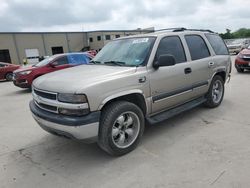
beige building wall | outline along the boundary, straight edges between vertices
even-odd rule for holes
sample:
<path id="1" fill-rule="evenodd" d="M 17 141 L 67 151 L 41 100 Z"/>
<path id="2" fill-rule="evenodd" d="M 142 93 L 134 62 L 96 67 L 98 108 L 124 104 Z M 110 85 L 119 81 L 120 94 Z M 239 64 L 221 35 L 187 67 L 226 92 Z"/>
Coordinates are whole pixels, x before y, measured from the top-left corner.
<path id="1" fill-rule="evenodd" d="M 64 53 L 65 53 L 69 52 L 67 40 L 67 37 L 65 33 L 46 33 L 42 36 L 44 36 L 44 41 L 46 49 L 46 54 L 47 56 L 51 56 L 52 54 L 52 47 L 63 47 L 63 49 Z"/>
<path id="2" fill-rule="evenodd" d="M 137 31 L 110 31 L 96 32 L 92 32 L 88 33 L 88 38 L 90 49 L 93 49 L 98 50 L 102 48 L 105 45 L 112 40 L 116 38 L 116 35 L 120 35 L 120 37 L 128 36 L 133 35 L 141 34 L 145 32 L 139 30 Z M 110 35 L 110 40 L 106 40 L 106 35 Z M 99 41 L 97 40 L 97 36 L 101 36 L 101 40 Z M 90 38 L 94 39 L 93 40 L 93 42 L 90 42 Z"/>
<path id="3" fill-rule="evenodd" d="M 14 37 L 13 34 L 1 34 L 0 37 L 0 50 L 9 50 L 11 61 L 11 63 L 15 64 L 19 64 L 18 56 L 17 51 L 15 47 Z"/>
<path id="4" fill-rule="evenodd" d="M 88 33 L 88 37 L 90 49 L 98 50 L 102 48 L 104 45 L 103 37 L 104 37 L 102 32 L 90 32 L 92 33 Z M 99 42 L 97 39 L 98 36 L 102 37 L 101 38 L 101 39 Z M 94 39 L 93 40 L 93 42 L 90 42 L 90 38 Z"/>
<path id="5" fill-rule="evenodd" d="M 69 51 L 72 52 L 77 52 L 81 50 L 83 48 L 87 46 L 88 46 L 87 40 L 87 36 L 86 33 L 68 33 L 67 35 L 69 46 Z"/>
<path id="6" fill-rule="evenodd" d="M 26 58 L 25 49 L 38 49 L 39 53 L 39 56 L 52 56 L 52 47 L 63 47 L 64 53 L 71 52 L 77 52 L 81 50 L 85 47 L 89 47 L 91 49 L 99 50 L 106 44 L 117 37 L 115 36 L 118 35 L 121 37 L 143 33 L 145 31 L 139 30 L 134 31 L 104 31 L 82 32 L 67 32 L 60 33 L 62 32 L 49 33 L 0 33 L 0 49 L 4 50 L 5 49 L 9 50 L 11 62 L 17 64 L 22 64 L 22 59 Z M 110 35 L 110 40 L 106 40 L 106 35 Z M 97 37 L 100 36 L 101 40 L 97 41 Z M 91 43 L 89 40 L 91 37 L 93 40 Z"/>
<path id="7" fill-rule="evenodd" d="M 19 55 L 21 63 L 24 58 L 26 58 L 25 49 L 38 49 L 39 53 L 39 56 L 43 56 L 45 54 L 44 47 L 43 43 L 42 36 L 41 34 L 14 34 L 16 39 L 16 43 L 19 53 Z"/>

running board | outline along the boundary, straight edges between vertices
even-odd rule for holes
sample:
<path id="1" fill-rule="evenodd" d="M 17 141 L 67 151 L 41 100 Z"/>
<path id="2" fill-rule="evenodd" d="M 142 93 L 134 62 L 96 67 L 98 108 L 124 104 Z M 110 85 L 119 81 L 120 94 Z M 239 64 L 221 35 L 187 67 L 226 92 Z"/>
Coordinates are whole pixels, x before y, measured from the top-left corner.
<path id="1" fill-rule="evenodd" d="M 146 118 L 149 123 L 152 124 L 158 123 L 168 119 L 176 115 L 191 109 L 198 106 L 206 101 L 206 99 L 205 97 L 201 97 L 196 99 L 179 106 L 166 111 L 160 113 L 153 116 L 149 117 Z"/>

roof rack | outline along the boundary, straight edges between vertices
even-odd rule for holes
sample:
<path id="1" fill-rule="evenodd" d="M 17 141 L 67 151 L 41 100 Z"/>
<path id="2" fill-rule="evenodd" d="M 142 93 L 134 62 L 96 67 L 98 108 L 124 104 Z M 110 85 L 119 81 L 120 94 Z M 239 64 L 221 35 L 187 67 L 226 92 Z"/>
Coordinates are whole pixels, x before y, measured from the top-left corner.
<path id="1" fill-rule="evenodd" d="M 162 31 L 170 31 L 174 32 L 189 31 L 198 31 L 203 32 L 216 33 L 210 30 L 202 29 L 189 29 L 182 27 L 179 28 L 169 28 L 157 30 L 155 30 L 155 32 Z"/>
<path id="2" fill-rule="evenodd" d="M 155 30 L 155 32 L 166 31 L 173 31 L 174 32 L 178 30 L 178 31 L 181 30 L 179 31 L 186 30 L 186 28 L 180 27 L 178 28 L 167 28 L 163 29 Z"/>
<path id="3" fill-rule="evenodd" d="M 203 32 L 216 33 L 212 31 L 207 29 L 186 29 L 184 30 L 191 31 L 199 31 Z"/>

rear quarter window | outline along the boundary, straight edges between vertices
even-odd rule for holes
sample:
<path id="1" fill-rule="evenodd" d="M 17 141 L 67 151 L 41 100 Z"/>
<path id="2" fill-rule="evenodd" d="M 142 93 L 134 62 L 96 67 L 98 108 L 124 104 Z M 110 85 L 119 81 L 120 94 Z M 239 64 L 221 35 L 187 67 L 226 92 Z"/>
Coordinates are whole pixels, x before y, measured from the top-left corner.
<path id="1" fill-rule="evenodd" d="M 205 35 L 212 47 L 216 55 L 229 55 L 228 49 L 227 48 L 224 42 L 221 38 L 221 37 L 215 34 L 205 34 Z"/>

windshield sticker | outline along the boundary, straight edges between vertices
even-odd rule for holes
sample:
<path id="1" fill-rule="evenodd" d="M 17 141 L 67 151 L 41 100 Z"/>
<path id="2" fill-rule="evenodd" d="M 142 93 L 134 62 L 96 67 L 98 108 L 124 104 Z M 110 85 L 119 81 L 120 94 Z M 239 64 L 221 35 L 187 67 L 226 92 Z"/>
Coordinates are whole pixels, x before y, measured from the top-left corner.
<path id="1" fill-rule="evenodd" d="M 143 43 L 147 43 L 149 39 L 150 38 L 137 38 L 139 39 L 134 39 L 132 43 L 134 44 Z"/>

